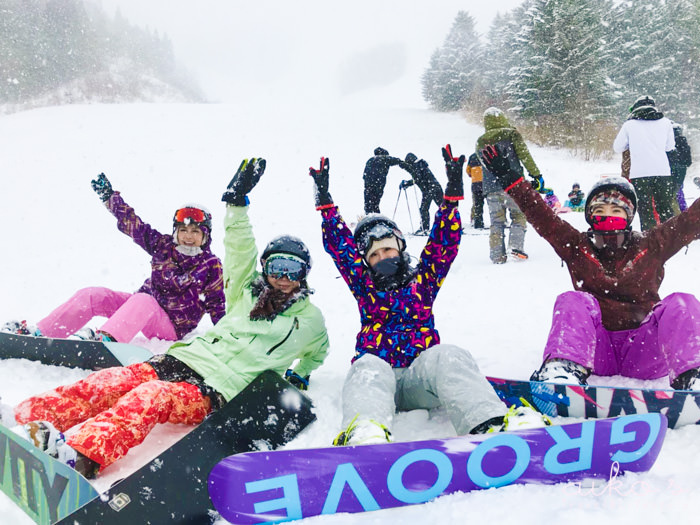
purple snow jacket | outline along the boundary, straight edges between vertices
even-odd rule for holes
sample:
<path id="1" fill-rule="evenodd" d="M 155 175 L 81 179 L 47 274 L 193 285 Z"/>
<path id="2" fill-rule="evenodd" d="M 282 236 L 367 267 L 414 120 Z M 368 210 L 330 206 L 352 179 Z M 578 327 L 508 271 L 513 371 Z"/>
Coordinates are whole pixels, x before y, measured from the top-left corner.
<path id="1" fill-rule="evenodd" d="M 221 260 L 210 251 L 211 232 L 206 231 L 206 240 L 202 247 L 202 252 L 194 256 L 187 256 L 177 251 L 171 235 L 161 234 L 139 218 L 131 207 L 124 202 L 119 192 L 114 192 L 105 204 L 118 221 L 118 229 L 130 237 L 151 256 L 151 277 L 147 279 L 138 291 L 153 296 L 168 315 L 174 326 L 179 340 L 196 328 L 205 313 L 209 313 L 214 325 L 225 315 L 225 301 Z"/>
<path id="2" fill-rule="evenodd" d="M 613 251 L 598 251 L 593 245 L 585 232 L 581 232 L 555 214 L 529 184 L 522 180 L 513 186 L 508 191 L 538 233 L 552 246 L 559 257 L 566 263 L 575 290 L 587 292 L 594 296 L 600 305 L 604 327 L 612 332 L 637 328 L 660 300 L 658 291 L 664 277 L 664 263 L 685 246 L 694 240 L 700 238 L 700 198 L 685 212 L 644 233 L 634 232 L 626 247 Z"/>
<path id="3" fill-rule="evenodd" d="M 361 329 L 357 336 L 354 361 L 366 353 L 377 355 L 395 368 L 407 368 L 422 351 L 440 342 L 439 335 L 435 327 L 432 307 L 437 294 L 457 254 L 461 236 L 461 222 L 456 202 L 444 201 L 436 214 L 434 224 L 427 243 L 421 255 L 414 279 L 407 285 L 396 290 L 384 291 L 377 290 L 355 245 L 353 235 L 339 214 L 336 207 L 322 209 L 323 222 L 322 226 L 324 247 L 332 257 L 335 264 L 357 301 L 361 319 Z"/>

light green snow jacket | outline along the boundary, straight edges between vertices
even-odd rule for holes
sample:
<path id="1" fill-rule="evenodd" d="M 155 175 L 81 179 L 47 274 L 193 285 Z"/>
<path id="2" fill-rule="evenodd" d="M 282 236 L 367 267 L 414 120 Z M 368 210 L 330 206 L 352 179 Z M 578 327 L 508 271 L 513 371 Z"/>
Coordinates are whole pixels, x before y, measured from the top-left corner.
<path id="1" fill-rule="evenodd" d="M 256 301 L 251 290 L 251 284 L 260 274 L 256 270 L 258 253 L 248 215 L 248 208 L 228 205 L 225 219 L 225 244 L 224 276 L 226 303 L 226 315 L 207 333 L 186 343 L 177 343 L 170 347 L 168 353 L 185 363 L 203 377 L 205 383 L 220 392 L 228 402 L 263 371 L 269 369 L 283 375 L 296 359 L 301 359 L 295 367 L 295 372 L 304 377 L 321 365 L 326 355 L 329 342 L 324 320 L 320 311 L 307 297 L 298 301 L 271 321 L 250 319 L 249 315 Z"/>

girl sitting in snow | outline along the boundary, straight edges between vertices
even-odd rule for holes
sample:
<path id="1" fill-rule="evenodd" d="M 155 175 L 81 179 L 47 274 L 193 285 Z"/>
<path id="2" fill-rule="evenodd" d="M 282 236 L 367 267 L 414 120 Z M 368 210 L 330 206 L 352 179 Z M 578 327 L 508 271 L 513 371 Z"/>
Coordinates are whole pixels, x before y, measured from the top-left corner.
<path id="1" fill-rule="evenodd" d="M 696 201 L 687 211 L 642 234 L 632 231 L 631 226 L 637 207 L 637 197 L 633 186 L 624 177 L 603 178 L 590 189 L 585 206 L 585 218 L 592 229 L 581 233 L 568 223 L 558 218 L 509 163 L 499 146 L 485 148 L 481 153 L 482 160 L 516 202 L 539 234 L 546 239 L 567 265 L 575 290 L 561 294 L 556 300 L 552 326 L 544 352 L 544 362 L 531 380 L 584 384 L 591 373 L 603 376 L 621 375 L 641 379 L 653 379 L 667 376 L 673 389 L 700 388 L 697 378 L 700 365 L 700 302 L 690 294 L 674 293 L 661 300 L 658 291 L 664 276 L 664 263 L 683 247 L 700 237 L 700 200 Z"/>
<path id="2" fill-rule="evenodd" d="M 463 195 L 462 169 L 465 157 L 453 158 L 449 146 L 443 150 L 448 180 L 443 201 L 435 216 L 433 226 L 416 268 L 411 267 L 404 237 L 394 222 L 378 214 L 369 214 L 358 223 L 353 234 L 342 219 L 328 191 L 329 161 L 322 157 L 319 169 L 309 168 L 316 187 L 316 208 L 322 212 L 323 244 L 357 301 L 361 320 L 353 361 L 345 381 L 342 394 L 343 430 L 334 441 L 335 445 L 365 444 L 391 441 L 389 427 L 396 410 L 429 409 L 444 405 L 458 434 L 486 432 L 493 427 L 503 428 L 507 410 L 483 375 L 469 352 L 456 346 L 441 344 L 431 308 L 457 252 L 461 237 L 461 222 L 457 206 Z M 542 426 L 542 418 L 531 409 L 523 408 L 518 414 L 534 415 Z"/>
<path id="3" fill-rule="evenodd" d="M 74 384 L 60 387 L 22 402 L 15 409 L 15 418 L 40 448 L 53 451 L 58 458 L 88 477 L 125 455 L 131 447 L 141 443 L 158 421 L 197 425 L 211 411 L 219 408 L 234 397 L 262 372 L 269 369 L 285 375 L 294 384 L 304 389 L 310 373 L 322 363 L 327 353 L 328 338 L 322 313 L 309 300 L 310 291 L 306 279 L 311 263 L 310 255 L 304 243 L 295 237 L 283 236 L 273 239 L 261 255 L 262 273 L 256 272 L 257 250 L 248 216 L 247 195 L 265 171 L 264 159 L 252 159 L 242 163 L 223 197 L 228 204 L 225 220 L 225 268 L 227 313 L 211 330 L 187 343 L 176 343 L 167 352 L 143 363 L 101 370 Z M 60 433 L 82 422 L 79 429 L 65 441 Z M 292 372 L 288 369 L 296 359 L 300 360 Z"/>
<path id="4" fill-rule="evenodd" d="M 96 336 L 89 328 L 80 337 L 128 343 L 140 332 L 148 338 L 156 338 L 173 341 L 181 339 L 197 327 L 206 312 L 215 324 L 224 316 L 225 308 L 221 260 L 211 252 L 211 214 L 201 206 L 190 204 L 176 210 L 173 219 L 173 234 L 162 234 L 144 222 L 113 188 L 104 173 L 91 182 L 92 187 L 109 210 L 117 219 L 117 228 L 130 237 L 151 256 L 151 275 L 136 293 L 122 292 L 102 287 L 90 287 L 79 290 L 65 303 L 55 309 L 34 328 L 27 327 L 25 323 L 9 322 L 4 329 L 22 334 L 58 338 L 65 338 L 77 332 L 95 316 L 108 317 Z"/>

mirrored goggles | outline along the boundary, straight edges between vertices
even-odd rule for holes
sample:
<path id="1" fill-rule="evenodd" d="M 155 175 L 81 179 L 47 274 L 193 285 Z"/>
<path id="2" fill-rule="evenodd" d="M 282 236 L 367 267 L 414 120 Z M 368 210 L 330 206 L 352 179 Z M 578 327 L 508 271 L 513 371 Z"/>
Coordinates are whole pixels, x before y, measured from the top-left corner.
<path id="1" fill-rule="evenodd" d="M 277 279 L 285 277 L 291 281 L 300 281 L 304 279 L 307 273 L 308 267 L 305 262 L 302 261 L 295 258 L 281 257 L 267 259 L 263 270 L 265 275 Z"/>
<path id="2" fill-rule="evenodd" d="M 206 217 L 204 211 L 198 208 L 192 207 L 179 208 L 175 213 L 174 222 L 188 224 L 192 222 L 199 223 L 205 222 Z"/>

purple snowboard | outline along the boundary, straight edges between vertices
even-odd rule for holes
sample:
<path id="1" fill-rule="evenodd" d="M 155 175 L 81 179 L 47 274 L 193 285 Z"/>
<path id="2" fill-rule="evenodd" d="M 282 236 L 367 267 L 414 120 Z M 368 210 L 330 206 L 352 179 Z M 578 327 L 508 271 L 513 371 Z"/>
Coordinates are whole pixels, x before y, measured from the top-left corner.
<path id="1" fill-rule="evenodd" d="M 642 414 L 513 432 L 423 441 L 360 446 L 245 453 L 227 457 L 216 465 L 209 475 L 209 493 L 216 510 L 232 524 L 255 524 L 274 521 L 285 521 L 338 512 L 360 512 L 423 503 L 445 494 L 527 483 L 550 484 L 594 478 L 605 479 L 626 471 L 643 472 L 649 470 L 657 458 L 668 425 L 663 414 Z"/>

